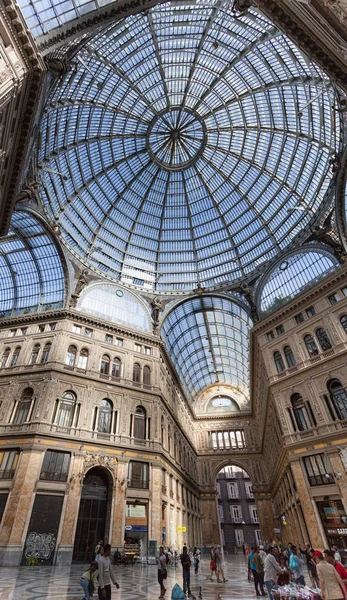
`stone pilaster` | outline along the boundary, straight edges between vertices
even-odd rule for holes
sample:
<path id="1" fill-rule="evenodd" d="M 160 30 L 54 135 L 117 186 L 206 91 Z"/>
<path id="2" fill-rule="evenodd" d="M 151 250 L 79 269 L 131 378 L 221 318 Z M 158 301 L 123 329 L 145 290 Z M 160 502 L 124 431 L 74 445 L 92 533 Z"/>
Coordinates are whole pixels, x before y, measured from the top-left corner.
<path id="1" fill-rule="evenodd" d="M 260 527 L 264 541 L 271 542 L 274 538 L 274 532 L 275 524 L 273 508 L 271 497 L 269 494 L 263 493 L 259 493 L 255 495 L 255 497 Z"/>
<path id="2" fill-rule="evenodd" d="M 339 454 L 337 451 L 333 453 L 329 453 L 329 458 L 332 468 L 333 473 L 335 474 L 336 482 L 339 488 L 341 495 L 341 500 L 344 506 L 345 512 L 347 515 L 347 474 Z"/>
<path id="3" fill-rule="evenodd" d="M 162 525 L 162 489 L 161 491 L 162 483 L 162 471 L 161 467 L 152 466 L 151 479 L 151 524 L 151 528 L 149 537 L 153 539 L 157 539 L 158 547 L 159 547 L 161 543 Z"/>
<path id="4" fill-rule="evenodd" d="M 314 502 L 311 498 L 301 464 L 299 460 L 291 462 L 291 469 L 298 493 L 305 520 L 306 527 L 310 538 L 310 543 L 313 548 L 322 548 L 326 547 L 326 543 L 325 539 Z M 299 543 L 303 544 L 309 540 L 299 539 L 301 540 L 291 540 L 295 543 Z"/>
<path id="5" fill-rule="evenodd" d="M 74 542 L 78 516 L 81 494 L 83 483 L 83 475 L 84 457 L 81 455 L 75 455 L 70 480 L 68 497 L 65 507 L 65 512 L 62 516 L 63 520 L 61 539 L 57 549 L 56 564 L 60 566 L 66 566 L 71 564 L 72 559 Z"/>
<path id="6" fill-rule="evenodd" d="M 219 532 L 218 515 L 217 511 L 216 494 L 215 489 L 209 493 L 204 492 L 201 496 L 201 508 L 202 522 L 203 542 L 203 546 L 212 544 L 216 545 L 221 543 Z"/>
<path id="7" fill-rule="evenodd" d="M 3 519 L 3 524 L 0 533 L 0 566 L 14 566 L 19 565 L 21 560 L 23 549 L 22 545 L 28 523 L 34 498 L 36 484 L 39 478 L 42 461 L 43 451 L 40 449 L 33 449 L 22 452 L 17 470 L 16 476 Z"/>
<path id="8" fill-rule="evenodd" d="M 127 491 L 128 462 L 126 461 L 119 460 L 117 467 L 116 486 L 113 492 L 113 521 L 111 531 L 111 542 L 112 547 L 119 547 L 124 545 L 125 517 L 126 489 Z"/>

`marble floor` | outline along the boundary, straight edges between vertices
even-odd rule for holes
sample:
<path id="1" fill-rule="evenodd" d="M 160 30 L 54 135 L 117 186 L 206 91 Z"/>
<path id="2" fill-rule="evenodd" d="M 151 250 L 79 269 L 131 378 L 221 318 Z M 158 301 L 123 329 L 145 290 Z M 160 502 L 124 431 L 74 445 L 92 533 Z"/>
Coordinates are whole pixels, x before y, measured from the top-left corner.
<path id="1" fill-rule="evenodd" d="M 70 567 L 38 567 L 0 568 L 0 600 L 39 600 L 43 599 L 60 600 L 82 600 L 83 592 L 79 584 L 79 579 L 84 567 L 74 565 Z M 245 558 L 241 556 L 235 556 L 226 560 L 225 576 L 229 579 L 227 583 L 221 584 L 209 582 L 209 562 L 207 558 L 202 560 L 200 572 L 197 577 L 191 569 L 191 585 L 192 593 L 198 597 L 200 586 L 203 600 L 215 600 L 219 593 L 222 600 L 238 599 L 243 600 L 256 600 L 254 585 L 247 581 L 247 571 Z M 119 591 L 113 585 L 112 594 L 113 600 L 156 600 L 159 595 L 159 587 L 157 581 L 157 569 L 155 565 L 146 566 L 136 565 L 127 567 L 121 566 L 114 567 L 116 576 L 120 586 Z M 182 585 L 181 568 L 169 567 L 168 571 L 166 600 L 171 600 L 171 590 L 175 583 Z"/>

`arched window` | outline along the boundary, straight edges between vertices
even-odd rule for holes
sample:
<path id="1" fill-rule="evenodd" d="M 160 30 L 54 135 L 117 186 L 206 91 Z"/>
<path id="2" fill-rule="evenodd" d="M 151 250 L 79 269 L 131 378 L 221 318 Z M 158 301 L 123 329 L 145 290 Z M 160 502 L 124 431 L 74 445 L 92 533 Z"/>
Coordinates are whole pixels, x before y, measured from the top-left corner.
<path id="1" fill-rule="evenodd" d="M 285 370 L 285 366 L 281 355 L 279 351 L 275 351 L 273 356 L 276 368 L 278 373 L 282 372 Z"/>
<path id="2" fill-rule="evenodd" d="M 32 365 L 36 363 L 38 359 L 40 348 L 40 344 L 35 344 L 32 350 L 30 360 L 30 365 Z"/>
<path id="3" fill-rule="evenodd" d="M 13 424 L 20 424 L 25 423 L 28 419 L 32 402 L 33 394 L 33 388 L 28 388 L 24 390 L 24 391 L 16 409 L 13 420 Z"/>
<path id="4" fill-rule="evenodd" d="M 309 429 L 315 425 L 315 419 L 309 402 L 305 403 L 303 399 L 300 394 L 296 393 L 291 396 L 291 402 L 297 427 L 299 431 L 303 431 Z"/>
<path id="5" fill-rule="evenodd" d="M 80 352 L 78 359 L 77 367 L 84 370 L 87 368 L 87 364 L 88 360 L 89 352 L 86 348 L 83 348 Z"/>
<path id="6" fill-rule="evenodd" d="M 289 368 L 294 366 L 296 365 L 296 361 L 294 355 L 290 346 L 285 346 L 284 349 L 284 353 L 287 364 Z"/>
<path id="7" fill-rule="evenodd" d="M 119 379 L 121 375 L 121 360 L 117 357 L 116 356 L 113 360 L 112 365 L 112 377 Z"/>
<path id="8" fill-rule="evenodd" d="M 109 373 L 110 367 L 110 357 L 106 354 L 105 353 L 102 357 L 100 367 L 100 373 L 106 375 L 110 374 Z"/>
<path id="9" fill-rule="evenodd" d="M 328 336 L 326 332 L 323 328 L 318 328 L 316 331 L 316 335 L 319 343 L 321 347 L 322 351 L 325 351 L 332 348 L 332 346 Z"/>
<path id="10" fill-rule="evenodd" d="M 48 362 L 51 349 L 51 343 L 46 343 L 43 349 L 42 355 L 41 358 L 41 364 Z"/>
<path id="11" fill-rule="evenodd" d="M 17 363 L 21 349 L 21 347 L 16 347 L 13 353 L 10 364 L 10 367 L 14 367 Z"/>
<path id="12" fill-rule="evenodd" d="M 337 379 L 333 379 L 327 383 L 327 387 L 334 407 L 338 417 L 341 420 L 347 419 L 347 393 L 341 382 Z"/>
<path id="13" fill-rule="evenodd" d="M 309 355 L 312 356 L 318 355 L 318 350 L 315 342 L 313 338 L 310 334 L 308 334 L 304 336 L 304 342 L 305 344 Z"/>
<path id="14" fill-rule="evenodd" d="M 73 425 L 73 421 L 75 412 L 76 402 L 76 395 L 72 392 L 68 391 L 63 394 L 62 399 L 58 401 L 58 405 L 54 421 L 56 425 L 64 427 L 70 427 Z"/>
<path id="15" fill-rule="evenodd" d="M 343 315 L 340 319 L 340 322 L 346 334 L 347 334 L 347 315 Z"/>
<path id="16" fill-rule="evenodd" d="M 139 364 L 137 363 L 135 363 L 133 367 L 133 382 L 139 384 L 141 381 L 141 368 Z"/>
<path id="17" fill-rule="evenodd" d="M 135 413 L 134 418 L 134 437 L 138 439 L 146 439 L 146 412 L 144 408 L 140 406 L 138 406 Z"/>
<path id="18" fill-rule="evenodd" d="M 74 345 L 70 345 L 68 349 L 65 361 L 65 364 L 71 367 L 74 367 L 76 358 L 77 350 L 77 349 Z"/>
<path id="19" fill-rule="evenodd" d="M 1 361 L 1 368 L 5 368 L 7 364 L 9 356 L 11 351 L 10 348 L 6 348 L 4 352 L 3 353 Z"/>
<path id="20" fill-rule="evenodd" d="M 146 386 L 150 386 L 151 382 L 151 374 L 150 367 L 148 366 L 144 366 L 143 373 L 143 384 Z"/>
<path id="21" fill-rule="evenodd" d="M 100 404 L 98 422 L 98 432 L 108 434 L 112 433 L 111 432 L 112 414 L 113 406 L 111 401 L 107 399 L 103 399 Z"/>

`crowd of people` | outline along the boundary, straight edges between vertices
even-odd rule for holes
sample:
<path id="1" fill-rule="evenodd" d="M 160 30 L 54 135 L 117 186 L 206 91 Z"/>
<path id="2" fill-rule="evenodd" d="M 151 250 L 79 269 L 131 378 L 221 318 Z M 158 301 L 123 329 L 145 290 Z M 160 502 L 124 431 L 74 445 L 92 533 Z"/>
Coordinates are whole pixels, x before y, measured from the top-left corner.
<path id="1" fill-rule="evenodd" d="M 254 581 L 256 596 L 269 596 L 269 600 L 274 600 L 274 589 L 294 583 L 298 586 L 306 586 L 304 568 L 306 564 L 310 580 L 309 584 L 313 590 L 320 590 L 323 600 L 338 600 L 347 599 L 347 569 L 343 566 L 340 554 L 336 546 L 323 551 L 315 550 L 308 544 L 303 548 L 299 548 L 290 543 L 286 547 L 275 545 L 269 545 L 265 552 L 262 546 L 258 547 L 246 548 L 245 552 L 248 560 L 248 579 Z"/>

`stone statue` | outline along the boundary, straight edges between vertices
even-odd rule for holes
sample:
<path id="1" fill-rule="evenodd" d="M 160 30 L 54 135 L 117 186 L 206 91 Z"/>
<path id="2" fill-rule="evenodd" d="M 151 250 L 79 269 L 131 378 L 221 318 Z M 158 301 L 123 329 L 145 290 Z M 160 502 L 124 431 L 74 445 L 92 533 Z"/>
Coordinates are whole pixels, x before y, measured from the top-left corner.
<path id="1" fill-rule="evenodd" d="M 36 202 L 36 190 L 38 186 L 38 182 L 28 180 L 25 184 L 21 191 L 19 193 L 16 199 L 17 203 L 22 203 L 26 202 L 30 200 L 35 200 Z"/>
<path id="2" fill-rule="evenodd" d="M 87 284 L 88 283 L 88 279 L 87 277 L 88 271 L 87 269 L 83 269 L 80 274 L 77 281 L 74 293 L 71 294 L 70 304 L 68 305 L 72 308 L 75 308 L 77 304 L 77 301 L 80 296 L 82 291 Z"/>

